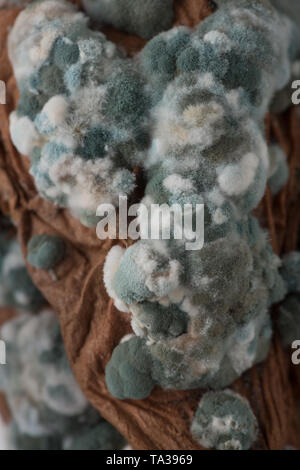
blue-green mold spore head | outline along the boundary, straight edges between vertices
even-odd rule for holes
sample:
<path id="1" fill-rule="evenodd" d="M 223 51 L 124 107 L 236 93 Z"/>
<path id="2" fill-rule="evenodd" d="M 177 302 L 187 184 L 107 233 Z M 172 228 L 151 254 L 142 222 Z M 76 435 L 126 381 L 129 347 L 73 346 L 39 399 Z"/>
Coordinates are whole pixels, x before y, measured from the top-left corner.
<path id="1" fill-rule="evenodd" d="M 204 394 L 200 402 L 191 426 L 191 432 L 195 440 L 205 447 L 220 450 L 247 450 L 254 444 L 257 437 L 257 420 L 251 409 L 249 402 L 238 394 L 229 390 L 214 392 L 208 392 Z"/>
<path id="2" fill-rule="evenodd" d="M 137 399 L 142 400 L 149 396 L 155 385 L 151 375 L 152 360 L 143 340 L 137 337 L 133 337 L 123 342 L 116 347 L 106 368 L 106 382 L 108 389 L 113 396 L 120 399 Z"/>
<path id="3" fill-rule="evenodd" d="M 173 0 L 92 0 L 83 0 L 83 5 L 86 11 L 94 21 L 111 25 L 118 29 L 129 33 L 138 35 L 145 39 L 149 39 L 164 30 L 169 29 L 172 25 L 174 15 L 173 10 Z"/>
<path id="4" fill-rule="evenodd" d="M 65 253 L 66 248 L 65 243 L 60 237 L 46 234 L 36 235 L 30 239 L 27 245 L 27 260 L 30 264 L 38 269 L 48 270 L 53 268 L 63 260 Z"/>
<path id="5" fill-rule="evenodd" d="M 287 183 L 289 178 L 289 169 L 287 159 L 287 157 L 279 145 L 271 145 L 269 148 L 270 161 L 270 165 L 268 179 L 268 184 L 270 188 L 273 195 L 277 195 L 284 187 Z"/>
<path id="6" fill-rule="evenodd" d="M 3 306 L 8 306 L 27 311 L 38 311 L 41 307 L 45 305 L 45 300 L 43 296 L 33 283 L 25 265 L 24 258 L 19 245 L 15 238 L 5 239 L 3 247 L 3 252 L 0 267 L 1 295 L 1 302 Z"/>
<path id="7" fill-rule="evenodd" d="M 144 84 L 140 76 L 134 70 L 126 69 L 127 68 L 118 73 L 108 81 L 103 111 L 108 120 L 111 120 L 119 123 L 124 126 L 136 126 L 140 120 L 143 120 L 150 103 L 146 93 Z"/>

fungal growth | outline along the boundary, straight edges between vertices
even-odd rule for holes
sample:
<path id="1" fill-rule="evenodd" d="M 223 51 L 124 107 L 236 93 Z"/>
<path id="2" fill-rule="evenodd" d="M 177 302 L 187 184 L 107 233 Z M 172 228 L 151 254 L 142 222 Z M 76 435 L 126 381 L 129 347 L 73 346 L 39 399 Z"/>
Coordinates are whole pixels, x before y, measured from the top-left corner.
<path id="1" fill-rule="evenodd" d="M 9 358 L 5 367 L 0 367 L 0 389 L 5 392 L 13 418 L 13 422 L 11 426 L 11 435 L 13 447 L 18 449 L 51 450 L 107 450 L 118 449 L 124 445 L 124 440 L 117 430 L 104 420 L 96 410 L 90 406 L 78 386 L 74 378 L 66 355 L 56 314 L 50 310 L 46 310 L 35 316 L 21 314 L 2 327 L 1 336 L 7 345 L 7 354 Z"/>
<path id="2" fill-rule="evenodd" d="M 33 283 L 28 273 L 21 250 L 20 246 L 17 240 L 9 234 L 11 227 L 8 221 L 5 227 L 1 226 L 0 233 L 0 304 L 3 306 L 13 307 L 29 311 L 38 311 L 45 303 L 43 296 Z"/>
<path id="3" fill-rule="evenodd" d="M 41 235 L 37 235 L 31 238 L 28 243 L 27 248 L 27 259 L 30 264 L 38 269 L 48 270 L 53 268 L 63 260 L 65 253 L 65 245 L 64 241 L 60 238 L 56 236 L 52 236 L 45 234 Z"/>
<path id="4" fill-rule="evenodd" d="M 294 341 L 300 339 L 300 252 L 291 252 L 283 258 L 281 273 L 286 283 L 289 295 L 279 307 L 278 311 L 277 322 L 278 329 L 281 337 L 282 342 L 285 347 L 290 347 Z"/>
<path id="5" fill-rule="evenodd" d="M 167 388 L 182 389 L 201 387 L 224 388 L 254 364 L 263 360 L 268 352 L 272 330 L 269 312 L 271 305 L 283 299 L 286 293 L 286 285 L 279 272 L 280 261 L 273 253 L 267 236 L 251 213 L 263 196 L 268 179 L 274 192 L 279 191 L 286 182 L 287 174 L 285 157 L 277 146 L 267 147 L 264 137 L 264 117 L 276 93 L 288 83 L 295 54 L 291 52 L 295 28 L 287 18 L 280 15 L 267 4 L 255 2 L 228 2 L 192 32 L 183 27 L 162 34 L 150 41 L 141 53 L 140 60 L 156 93 L 157 104 L 152 110 L 154 125 L 152 144 L 145 165 L 148 183 L 143 204 L 191 204 L 195 210 L 197 204 L 205 203 L 205 245 L 200 251 L 187 251 L 183 240 L 158 241 L 141 240 L 125 251 L 113 247 L 114 255 L 109 254 L 104 270 L 104 279 L 119 308 L 123 304 L 131 312 L 133 330 L 139 337 L 117 347 L 106 370 L 107 385 L 112 394 L 120 398 L 135 398 L 135 386 L 143 397 L 148 392 L 151 383 Z M 142 351 L 132 357 L 130 342 Z M 144 387 L 140 387 L 141 371 L 148 377 Z M 140 216 L 141 228 L 148 222 Z"/>
<path id="6" fill-rule="evenodd" d="M 192 423 L 191 430 L 193 437 L 203 446 L 207 448 L 214 448 L 218 450 L 247 450 L 253 445 L 257 437 L 257 421 L 247 400 L 231 390 L 226 390 L 222 391 L 205 393 L 200 401 L 198 408 Z"/>
<path id="7" fill-rule="evenodd" d="M 71 4 L 61 0 L 50 0 L 42 2 L 33 3 L 18 16 L 9 38 L 9 53 L 21 95 L 17 110 L 12 113 L 10 119 L 10 129 L 12 140 L 19 151 L 31 158 L 31 171 L 37 188 L 42 195 L 60 206 L 67 207 L 87 225 L 95 224 L 98 204 L 106 202 L 118 203 L 119 195 L 130 195 L 135 187 L 135 177 L 132 171 L 136 164 L 145 157 L 145 149 L 147 145 L 147 112 L 149 100 L 143 77 L 136 71 L 134 66 L 114 44 L 106 40 L 103 34 L 89 29 L 87 25 L 88 19 Z"/>
<path id="8" fill-rule="evenodd" d="M 129 59 L 100 33 L 89 29 L 86 17 L 65 1 L 48 0 L 31 5 L 20 14 L 10 34 L 9 53 L 20 91 L 20 103 L 10 119 L 10 131 L 14 145 L 31 159 L 31 172 L 40 193 L 60 206 L 66 207 L 85 224 L 95 225 L 97 208 L 100 203 L 111 203 L 117 206 L 120 195 L 132 196 L 136 183 L 134 168 L 141 167 L 146 181 L 145 195 L 141 201 L 148 209 L 152 204 L 187 205 L 194 216 L 198 205 L 204 204 L 204 248 L 187 251 L 185 243 L 195 241 L 192 229 L 180 240 L 140 240 L 129 248 L 113 247 L 107 257 L 104 269 L 105 285 L 116 306 L 131 316 L 135 336 L 117 346 L 106 369 L 106 380 L 110 393 L 119 398 L 146 398 L 155 385 L 171 389 L 187 389 L 201 387 L 223 388 L 267 356 L 272 332 L 269 309 L 286 296 L 287 286 L 279 271 L 281 261 L 273 252 L 266 233 L 251 214 L 262 198 L 268 181 L 275 194 L 286 184 L 287 172 L 285 156 L 274 143 L 268 148 L 264 135 L 264 117 L 280 91 L 288 85 L 292 76 L 292 64 L 299 58 L 300 44 L 295 24 L 265 1 L 248 0 L 219 2 L 219 8 L 195 29 L 176 27 L 156 35 L 134 59 Z M 149 218 L 141 211 L 138 216 L 141 233 L 147 233 Z M 110 13 L 118 2 L 110 1 Z"/>
<path id="9" fill-rule="evenodd" d="M 288 181 L 289 175 L 289 170 L 286 156 L 279 145 L 273 145 L 269 147 L 270 163 L 268 184 L 270 188 L 273 195 L 278 194 Z"/>
<path id="10" fill-rule="evenodd" d="M 271 0 L 271 3 L 282 12 L 291 18 L 299 23 L 300 23 L 300 5 L 298 1 L 299 0 L 289 0 L 288 2 L 285 0 Z"/>
<path id="11" fill-rule="evenodd" d="M 149 39 L 161 32 L 168 29 L 172 26 L 173 18 L 173 0 L 87 0 L 83 0 L 83 5 L 87 13 L 94 21 L 111 25 L 117 29 L 129 33 L 138 35 L 145 39 Z"/>

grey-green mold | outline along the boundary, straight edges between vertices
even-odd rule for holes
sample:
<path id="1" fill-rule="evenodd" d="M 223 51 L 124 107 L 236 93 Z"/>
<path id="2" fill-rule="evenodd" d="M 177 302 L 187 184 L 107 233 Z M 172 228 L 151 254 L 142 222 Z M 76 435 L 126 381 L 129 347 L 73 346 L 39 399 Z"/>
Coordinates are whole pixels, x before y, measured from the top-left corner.
<path id="1" fill-rule="evenodd" d="M 283 257 L 281 270 L 281 274 L 286 283 L 289 294 L 290 293 L 300 294 L 300 251 L 294 251 L 287 254 Z"/>
<path id="2" fill-rule="evenodd" d="M 0 301 L 1 305 L 29 311 L 38 311 L 41 307 L 45 305 L 45 300 L 43 296 L 33 283 L 28 273 L 20 246 L 17 240 L 8 236 L 5 231 L 1 231 L 0 236 Z"/>
<path id="3" fill-rule="evenodd" d="M 135 176 L 132 170 L 145 155 L 145 148 L 141 143 L 140 134 L 146 132 L 149 95 L 142 76 L 125 56 L 123 52 L 101 34 L 88 28 L 87 18 L 68 2 L 57 0 L 51 1 L 34 2 L 19 15 L 11 33 L 8 47 L 21 95 L 18 109 L 11 114 L 10 123 L 11 136 L 18 150 L 30 157 L 32 162 L 31 171 L 38 190 L 44 197 L 61 206 L 66 207 L 86 225 L 97 224 L 96 209 L 101 202 L 110 202 L 117 205 L 120 194 L 129 196 L 135 188 Z M 119 86 L 122 90 L 121 94 L 115 93 Z"/>
<path id="4" fill-rule="evenodd" d="M 146 183 L 144 205 L 149 208 L 155 203 L 190 205 L 195 213 L 196 204 L 205 203 L 205 243 L 202 250 L 185 251 L 185 239 L 165 241 L 140 240 L 127 250 L 115 246 L 108 255 L 104 271 L 104 280 L 108 292 L 119 308 L 131 313 L 134 332 L 140 336 L 116 347 L 106 371 L 106 378 L 110 391 L 119 398 L 145 398 L 155 385 L 175 389 L 227 386 L 249 368 L 266 357 L 272 334 L 269 308 L 284 298 L 287 288 L 279 272 L 280 260 L 273 252 L 266 234 L 250 214 L 262 198 L 268 181 L 276 193 L 286 181 L 287 174 L 282 178 L 285 161 L 282 154 L 274 158 L 273 146 L 269 149 L 265 141 L 264 118 L 278 92 L 289 84 L 300 44 L 293 23 L 266 2 L 244 0 L 221 2 L 217 11 L 193 30 L 183 27 L 173 28 L 154 37 L 133 60 L 125 57 L 124 53 L 102 35 L 88 28 L 86 17 L 65 1 L 48 0 L 30 7 L 20 14 L 9 37 L 9 53 L 21 94 L 20 106 L 11 116 L 11 136 L 18 149 L 32 158 L 31 172 L 40 193 L 57 204 L 68 208 L 86 224 L 96 222 L 96 209 L 101 202 L 110 202 L 117 206 L 119 195 L 132 196 L 136 184 L 133 168 L 142 167 Z M 146 230 L 149 218 L 139 214 L 141 230 Z M 60 81 L 50 79 L 55 71 L 64 76 Z M 26 96 L 28 88 L 40 99 Z"/>
<path id="5" fill-rule="evenodd" d="M 219 450 L 247 450 L 254 444 L 257 437 L 258 426 L 256 418 L 251 409 L 249 402 L 238 394 L 228 389 L 223 391 L 205 393 L 201 399 L 191 426 L 191 432 L 195 440 L 199 441 L 202 446 Z"/>
<path id="6" fill-rule="evenodd" d="M 15 449 L 54 450 L 68 449 L 73 450 L 103 450 L 118 449 L 124 445 L 124 440 L 117 430 L 104 420 L 98 412 L 87 401 L 76 382 L 70 367 L 66 354 L 57 317 L 53 311 L 46 310 L 37 315 L 23 314 L 6 323 L 1 329 L 1 337 L 6 343 L 8 361 L 5 367 L 0 368 L 0 388 L 6 395 L 12 414 L 11 437 Z"/>
<path id="7" fill-rule="evenodd" d="M 192 32 L 186 28 L 175 28 L 151 40 L 140 54 L 141 64 L 153 85 L 161 83 L 160 96 L 152 112 L 154 125 L 152 146 L 145 164 L 147 182 L 146 195 L 142 201 L 150 211 L 151 204 L 192 204 L 194 211 L 197 203 L 205 203 L 205 241 L 202 250 L 187 251 L 183 240 L 157 241 L 142 239 L 125 251 L 114 246 L 104 267 L 104 279 L 109 293 L 119 308 L 131 312 L 133 331 L 144 341 L 134 342 L 134 347 L 149 352 L 151 360 L 147 362 L 147 377 L 156 385 L 172 389 L 185 389 L 202 387 L 221 388 L 229 385 L 246 370 L 267 356 L 272 335 L 272 329 L 269 310 L 273 304 L 281 301 L 287 293 L 287 286 L 279 271 L 281 261 L 273 252 L 266 234 L 250 214 L 263 197 L 268 180 L 274 192 L 278 192 L 287 181 L 286 158 L 277 146 L 266 147 L 263 120 L 276 92 L 288 83 L 294 58 L 289 49 L 294 37 L 294 28 L 289 20 L 261 2 L 231 1 L 202 23 Z M 114 352 L 106 373 L 107 384 L 114 380 L 115 386 L 111 391 L 120 397 L 133 398 L 135 384 L 121 344 Z M 142 229 L 147 226 L 149 219 L 140 215 L 139 219 Z M 178 49 L 169 45 L 178 40 Z"/>
<path id="8" fill-rule="evenodd" d="M 27 245 L 27 260 L 30 264 L 38 269 L 48 270 L 53 268 L 62 261 L 65 255 L 66 246 L 64 241 L 60 237 L 44 234 L 40 235 L 36 235 L 30 239 Z"/>
<path id="9" fill-rule="evenodd" d="M 111 394 L 120 399 L 132 398 L 133 399 L 145 399 L 151 392 L 155 384 L 151 376 L 151 357 L 142 338 L 135 337 L 131 339 L 121 342 L 119 346 L 114 350 L 112 359 L 106 369 L 106 380 L 108 388 Z"/>
<path id="10" fill-rule="evenodd" d="M 87 0 L 83 0 L 83 5 L 87 13 L 94 21 L 111 25 L 117 29 L 129 33 L 138 35 L 145 39 L 149 39 L 162 31 L 169 29 L 172 25 L 174 15 L 173 10 L 173 0 Z"/>

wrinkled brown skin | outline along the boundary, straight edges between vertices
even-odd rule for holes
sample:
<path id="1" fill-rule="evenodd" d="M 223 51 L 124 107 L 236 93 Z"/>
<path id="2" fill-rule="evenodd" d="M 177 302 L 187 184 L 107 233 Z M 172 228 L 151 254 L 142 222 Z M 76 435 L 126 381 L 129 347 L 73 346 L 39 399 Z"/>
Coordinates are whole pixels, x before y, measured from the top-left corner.
<path id="1" fill-rule="evenodd" d="M 8 123 L 9 113 L 16 107 L 18 92 L 7 55 L 6 36 L 18 13 L 18 9 L 7 9 L 0 12 L 0 79 L 7 83 L 7 105 L 0 105 L 0 209 L 14 220 L 18 227 L 18 237 L 25 256 L 27 242 L 31 236 L 43 233 L 55 234 L 63 237 L 68 246 L 66 258 L 56 269 L 57 281 L 53 281 L 49 273 L 27 266 L 35 283 L 58 314 L 69 359 L 78 382 L 89 401 L 122 433 L 134 449 L 155 450 L 189 450 L 202 448 L 192 438 L 189 428 L 203 390 L 183 391 L 168 391 L 156 388 L 148 399 L 141 401 L 120 401 L 110 395 L 105 384 L 104 370 L 112 352 L 124 334 L 130 332 L 129 317 L 115 309 L 103 286 L 102 269 L 107 252 L 115 242 L 98 240 L 94 229 L 86 229 L 65 210 L 57 208 L 37 195 L 32 178 L 28 172 L 30 160 L 17 152 L 10 141 Z M 290 351 L 284 353 L 276 332 L 268 358 L 263 364 L 252 368 L 231 387 L 248 398 L 259 423 L 259 435 L 253 449 L 282 449 L 287 443 L 300 448 L 300 414 L 297 410 L 295 399 L 300 382 L 300 367 L 291 368 Z M 272 199 L 269 189 L 256 212 L 263 226 L 269 229 L 271 241 L 276 252 L 280 254 L 296 249 L 300 215 L 299 207 L 300 197 L 299 181 L 300 159 L 300 115 L 299 108 L 294 107 L 281 116 L 268 116 L 266 120 L 266 132 L 268 137 L 279 142 L 288 155 L 291 174 L 289 182 L 280 195 Z M 175 23 L 193 27 L 211 12 L 207 0 L 175 0 Z M 123 45 L 131 56 L 145 44 L 141 39 L 107 28 L 105 32 L 111 40 Z M 2 311 L 0 315 L 1 324 L 11 313 Z"/>

